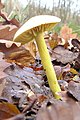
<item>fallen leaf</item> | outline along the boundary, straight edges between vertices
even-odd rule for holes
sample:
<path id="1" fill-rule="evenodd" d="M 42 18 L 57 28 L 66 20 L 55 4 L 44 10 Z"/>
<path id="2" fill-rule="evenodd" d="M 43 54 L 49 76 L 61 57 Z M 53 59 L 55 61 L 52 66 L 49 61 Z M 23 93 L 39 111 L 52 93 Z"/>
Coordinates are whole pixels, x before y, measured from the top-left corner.
<path id="1" fill-rule="evenodd" d="M 4 119 L 7 120 L 25 120 L 25 118 L 24 114 L 21 114 L 17 115 L 8 119 Z"/>
<path id="2" fill-rule="evenodd" d="M 1 96 L 6 83 L 6 80 L 4 79 L 0 79 L 0 96 Z"/>
<path id="3" fill-rule="evenodd" d="M 35 45 L 34 41 L 32 41 L 24 45 L 25 49 L 29 50 L 31 54 L 35 59 L 36 57 L 36 43 Z"/>
<path id="4" fill-rule="evenodd" d="M 6 24 L 6 21 L 8 25 L 9 24 L 9 20 L 7 16 L 7 13 L 1 10 L 0 15 L 5 21 L 1 23 L 3 24 L 1 25 Z"/>
<path id="5" fill-rule="evenodd" d="M 8 75 L 4 73 L 5 68 L 9 67 L 11 64 L 6 62 L 7 61 L 3 60 L 3 53 L 0 52 L 0 79 L 6 77 Z"/>
<path id="6" fill-rule="evenodd" d="M 70 28 L 66 25 L 64 25 L 61 29 L 60 34 L 63 39 L 67 41 L 68 40 L 70 39 L 70 34 L 72 33 L 72 29 Z"/>
<path id="7" fill-rule="evenodd" d="M 58 41 L 56 40 L 49 40 L 49 44 L 52 49 L 53 49 L 58 45 Z"/>
<path id="8" fill-rule="evenodd" d="M 58 80 L 63 79 L 62 75 L 65 71 L 66 72 L 70 71 L 70 64 L 67 64 L 67 65 L 63 67 L 55 65 L 54 68 L 55 71 L 57 76 Z"/>
<path id="9" fill-rule="evenodd" d="M 44 102 L 47 98 L 48 97 L 40 94 L 37 95 L 38 101 L 40 103 Z"/>
<path id="10" fill-rule="evenodd" d="M 14 46 L 20 47 L 21 45 L 21 43 L 11 41 L 2 39 L 0 39 L 0 44 L 5 44 L 6 48 L 10 48 L 14 43 L 16 45 Z"/>
<path id="11" fill-rule="evenodd" d="M 24 49 L 23 47 L 21 51 L 21 49 L 17 49 L 17 50 L 11 53 L 7 56 L 6 57 L 7 61 L 12 63 L 13 62 L 22 67 L 26 66 L 30 66 L 31 63 L 32 65 L 35 61 L 34 57 L 31 55 L 29 51 Z"/>
<path id="12" fill-rule="evenodd" d="M 52 100 L 51 103 L 49 99 L 49 102 L 42 104 L 42 106 L 39 111 L 37 115 L 37 116 L 36 120 L 46 120 L 44 119 L 49 120 L 74 120 L 72 119 L 77 120 L 79 120 L 80 118 L 80 107 L 79 103 L 74 101 L 74 100 L 70 98 L 69 100 L 64 102 L 65 101 L 62 101 Z"/>
<path id="13" fill-rule="evenodd" d="M 74 68 L 79 70 L 80 68 L 80 51 L 79 54 L 77 58 L 75 59 L 75 63 Z"/>
<path id="14" fill-rule="evenodd" d="M 1 1 L 0 2 L 0 15 L 5 21 L 4 20 L 3 24 L 10 24 L 14 25 L 18 27 L 20 27 L 20 25 L 19 21 L 14 18 L 13 17 L 10 21 L 9 16 L 7 16 L 7 13 L 1 10 L 5 7 Z"/>
<path id="15" fill-rule="evenodd" d="M 0 25 L 0 39 L 12 40 L 14 35 L 18 29 L 19 28 L 14 25 Z"/>
<path id="16" fill-rule="evenodd" d="M 80 50 L 80 41 L 77 39 L 72 39 L 72 41 L 71 41 L 73 46 L 76 47 Z"/>
<path id="17" fill-rule="evenodd" d="M 14 116 L 18 114 L 20 114 L 20 113 L 16 106 L 10 103 L 6 102 L 0 102 L 0 120 L 9 118 Z"/>
<path id="18" fill-rule="evenodd" d="M 73 78 L 73 81 L 80 82 L 80 78 L 79 75 L 75 75 Z"/>
<path id="19" fill-rule="evenodd" d="M 65 25 L 61 28 L 60 33 L 61 39 L 62 37 L 65 41 L 65 43 L 69 41 L 67 40 L 70 40 L 71 37 L 73 39 L 77 37 L 77 33 L 73 34 L 72 32 L 72 28 L 70 28 L 66 25 Z"/>
<path id="20" fill-rule="evenodd" d="M 57 46 L 60 41 L 59 40 L 58 34 L 57 33 L 53 33 L 55 34 L 52 34 L 50 39 L 49 42 L 51 48 L 53 49 Z"/>
<path id="21" fill-rule="evenodd" d="M 70 72 L 74 74 L 78 74 L 79 73 L 75 70 L 77 69 L 71 68 L 70 68 Z"/>
<path id="22" fill-rule="evenodd" d="M 70 81 L 68 85 L 68 91 L 76 100 L 80 101 L 80 83 L 75 83 L 74 81 Z"/>
<path id="23" fill-rule="evenodd" d="M 25 66 L 29 66 L 31 64 L 35 62 L 35 58 L 33 56 L 36 56 L 34 55 L 35 53 L 36 52 L 31 53 L 33 52 L 30 52 L 30 48 L 29 50 L 23 46 L 19 46 L 22 44 L 20 43 L 18 43 L 10 41 L 4 40 L 0 40 L 0 51 L 4 53 L 4 59 L 8 60 L 6 61 L 12 63 L 13 62 L 23 67 Z M 33 50 L 34 52 L 34 47 L 32 48 Z"/>
<path id="24" fill-rule="evenodd" d="M 68 82 L 64 81 L 66 80 L 60 80 L 59 78 L 58 82 L 62 91 L 66 91 L 68 87 Z"/>
<path id="25" fill-rule="evenodd" d="M 19 21 L 14 18 L 13 18 L 10 20 L 8 21 L 13 25 L 18 26 L 16 27 L 20 27 L 20 25 Z"/>
<path id="26" fill-rule="evenodd" d="M 5 55 L 6 56 L 12 52 L 16 51 L 17 48 L 18 50 L 21 45 L 21 43 L 17 43 L 15 42 L 2 39 L 0 39 L 0 51 L 4 53 Z"/>
<path id="27" fill-rule="evenodd" d="M 62 46 L 57 46 L 52 52 L 52 58 L 57 60 L 58 62 L 62 62 L 64 64 L 68 63 L 72 63 L 73 61 L 74 60 L 78 57 L 79 53 L 74 53 L 70 51 L 67 49 L 66 49 Z"/>
<path id="28" fill-rule="evenodd" d="M 20 89 L 18 86 L 15 88 L 15 84 L 18 85 L 16 84 L 20 85 L 18 84 L 21 83 L 25 85 L 26 86 L 26 90 L 25 93 L 30 96 L 34 94 L 35 93 L 42 93 L 43 95 L 44 91 L 43 93 L 43 89 L 40 89 L 42 84 L 42 79 L 41 81 L 42 78 L 43 77 L 38 74 L 37 76 L 35 73 L 33 70 L 33 69 L 26 67 L 23 68 L 23 69 L 18 66 L 15 65 L 13 70 L 12 68 L 11 70 L 11 67 L 6 68 L 4 71 L 7 75 L 10 75 L 6 78 L 8 82 L 10 79 L 13 83 L 11 85 L 9 83 L 8 90 L 10 85 L 10 87 L 10 89 L 12 85 L 12 89 L 14 89 L 13 93 L 14 92 L 15 94 L 15 90 L 21 89 L 22 87 L 21 85 Z M 24 87 L 23 90 L 25 90 Z M 11 92 L 10 90 L 9 92 Z M 16 92 L 17 94 L 17 91 Z"/>

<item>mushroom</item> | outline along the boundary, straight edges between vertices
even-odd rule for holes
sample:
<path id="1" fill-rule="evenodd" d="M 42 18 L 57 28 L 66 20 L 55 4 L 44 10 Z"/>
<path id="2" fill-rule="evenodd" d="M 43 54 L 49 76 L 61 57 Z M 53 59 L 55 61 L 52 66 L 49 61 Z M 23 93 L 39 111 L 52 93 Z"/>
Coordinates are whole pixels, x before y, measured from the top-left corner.
<path id="1" fill-rule="evenodd" d="M 22 26 L 16 33 L 13 40 L 16 42 L 22 42 L 20 43 L 24 44 L 34 39 L 35 39 L 39 52 L 41 59 L 42 64 L 46 74 L 50 88 L 53 94 L 56 99 L 60 99 L 60 96 L 56 93 L 58 92 L 62 91 L 61 90 L 57 80 L 56 76 L 51 60 L 49 53 L 47 49 L 46 42 L 45 44 L 44 37 L 44 32 L 49 30 L 54 26 L 61 21 L 61 19 L 57 17 L 49 15 L 38 15 L 40 16 L 35 16 L 30 19 L 23 25 Z"/>

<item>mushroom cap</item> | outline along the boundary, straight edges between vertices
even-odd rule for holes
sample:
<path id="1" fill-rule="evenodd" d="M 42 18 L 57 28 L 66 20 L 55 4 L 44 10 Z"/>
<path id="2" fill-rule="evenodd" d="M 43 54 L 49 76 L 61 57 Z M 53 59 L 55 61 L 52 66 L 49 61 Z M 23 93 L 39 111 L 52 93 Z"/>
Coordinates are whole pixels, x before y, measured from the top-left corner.
<path id="1" fill-rule="evenodd" d="M 49 30 L 54 26 L 61 21 L 61 19 L 55 16 L 47 15 L 38 15 L 40 16 L 35 16 L 30 19 L 24 24 L 21 26 L 21 27 L 16 33 L 13 40 L 16 42 L 22 42 L 20 43 L 24 44 L 32 40 L 36 37 L 39 32 L 44 32 Z"/>

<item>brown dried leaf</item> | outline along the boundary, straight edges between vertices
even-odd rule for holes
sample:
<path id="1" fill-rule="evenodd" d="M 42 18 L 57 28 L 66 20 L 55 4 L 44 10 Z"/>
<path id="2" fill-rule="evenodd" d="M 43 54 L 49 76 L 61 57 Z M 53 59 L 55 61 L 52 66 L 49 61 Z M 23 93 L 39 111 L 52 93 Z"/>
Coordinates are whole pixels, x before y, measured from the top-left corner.
<path id="1" fill-rule="evenodd" d="M 14 18 L 11 18 L 13 19 L 9 20 L 10 23 L 18 27 L 20 27 L 20 25 L 19 21 Z"/>
<path id="2" fill-rule="evenodd" d="M 0 15 L 5 21 L 1 24 L 5 25 L 9 24 L 14 25 L 17 27 L 20 27 L 20 24 L 18 20 L 14 18 L 11 19 L 11 21 L 8 17 L 6 12 L 1 11 L 0 14 Z"/>
<path id="3" fill-rule="evenodd" d="M 59 79 L 63 79 L 62 73 L 63 74 L 65 72 L 71 71 L 70 70 L 70 64 L 67 64 L 67 65 L 63 67 L 59 66 L 54 66 L 55 71 L 58 79 L 61 80 Z"/>
<path id="4" fill-rule="evenodd" d="M 36 43 L 35 45 L 34 41 L 32 41 L 24 45 L 25 48 L 30 51 L 31 55 L 35 58 L 36 58 Z"/>
<path id="5" fill-rule="evenodd" d="M 77 38 L 77 33 L 73 33 L 75 34 L 71 34 L 70 37 L 70 38 L 75 39 L 73 38 Z"/>
<path id="6" fill-rule="evenodd" d="M 7 16 L 7 13 L 2 11 L 1 10 L 0 15 L 5 21 L 1 23 L 3 24 L 7 24 L 5 23 L 9 24 L 9 20 Z"/>
<path id="7" fill-rule="evenodd" d="M 80 69 L 80 51 L 79 54 L 77 58 L 75 60 L 75 66 L 73 66 L 77 69 Z"/>
<path id="8" fill-rule="evenodd" d="M 0 39 L 12 40 L 15 33 L 18 29 L 15 25 L 0 25 Z"/>
<path id="9" fill-rule="evenodd" d="M 0 97 L 2 94 L 3 90 L 5 86 L 6 80 L 4 79 L 0 79 Z M 0 74 L 0 76 L 1 76 L 1 75 Z"/>
<path id="10" fill-rule="evenodd" d="M 17 115 L 8 119 L 4 119 L 7 120 L 24 120 L 25 118 L 24 114 L 21 114 Z"/>
<path id="11" fill-rule="evenodd" d="M 52 49 L 53 49 L 58 45 L 58 41 L 56 40 L 49 40 L 49 44 Z"/>
<path id="12" fill-rule="evenodd" d="M 17 48 L 18 50 L 21 43 L 17 43 L 15 42 L 2 39 L 0 41 L 0 51 L 4 53 L 5 55 L 6 56 L 12 52 L 16 51 Z"/>
<path id="13" fill-rule="evenodd" d="M 80 83 L 75 83 L 74 81 L 70 81 L 68 85 L 68 89 L 69 93 L 77 100 L 80 101 Z"/>
<path id="14" fill-rule="evenodd" d="M 39 104 L 40 103 L 41 103 L 47 99 L 47 96 L 46 96 L 39 94 L 37 96 Z"/>
<path id="15" fill-rule="evenodd" d="M 76 47 L 80 50 L 80 41 L 77 39 L 72 39 L 72 41 L 71 41 L 73 46 Z"/>
<path id="16" fill-rule="evenodd" d="M 34 63 L 35 60 L 33 56 L 30 51 L 24 48 L 23 46 L 19 47 L 20 45 L 20 43 L 13 42 L 11 41 L 1 40 L 0 43 L 0 51 L 4 53 L 5 54 L 4 58 L 8 60 L 7 61 L 12 63 L 13 62 L 14 62 L 19 65 L 23 67 L 25 66 L 29 66 L 30 64 Z"/>
<path id="17" fill-rule="evenodd" d="M 7 76 L 4 72 L 5 68 L 9 67 L 10 65 L 10 63 L 8 63 L 4 60 L 2 59 L 3 57 L 3 53 L 0 52 L 0 79 L 6 77 Z"/>
<path id="18" fill-rule="evenodd" d="M 24 67 L 25 66 L 31 66 L 29 65 L 35 62 L 35 61 L 34 57 L 31 55 L 29 51 L 24 49 L 24 48 L 20 49 L 16 49 L 16 51 L 9 53 L 11 54 L 6 55 L 6 58 L 8 62 L 13 62 L 20 66 Z"/>
<path id="19" fill-rule="evenodd" d="M 46 104 L 48 105 L 43 104 L 41 109 L 39 111 L 37 115 L 37 120 L 79 120 L 80 118 L 80 107 L 79 103 L 74 101 L 73 99 L 70 99 L 64 102 L 65 101 L 59 101 L 55 100 L 48 103 Z"/>
<path id="20" fill-rule="evenodd" d="M 57 46 L 52 52 L 52 58 L 57 59 L 57 61 L 62 62 L 64 64 L 68 63 L 72 63 L 74 59 L 76 59 L 78 57 L 79 53 L 74 53 L 70 51 L 69 50 L 64 48 L 63 46 Z"/>
<path id="21" fill-rule="evenodd" d="M 72 28 L 70 28 L 66 25 L 64 25 L 61 29 L 60 33 L 61 39 L 62 37 L 65 41 L 66 43 L 69 39 L 70 40 L 71 37 L 73 39 L 77 37 L 77 33 L 73 34 L 72 33 Z"/>
<path id="22" fill-rule="evenodd" d="M 55 34 L 51 34 L 49 38 L 50 39 L 49 42 L 50 47 L 53 49 L 59 44 L 62 42 L 61 38 L 59 37 L 57 33 L 53 33 Z"/>
<path id="23" fill-rule="evenodd" d="M 58 38 L 58 33 L 55 32 L 55 33 L 51 35 L 51 39 L 53 40 L 57 40 Z"/>
<path id="24" fill-rule="evenodd" d="M 7 47 L 5 48 L 9 48 L 14 44 L 16 45 L 14 46 L 20 47 L 21 45 L 21 43 L 11 41 L 2 39 L 0 39 L 0 44 L 3 44 Z"/>
<path id="25" fill-rule="evenodd" d="M 18 83 L 16 81 L 20 82 L 21 80 L 23 84 L 27 86 L 28 86 L 28 90 L 26 89 L 28 95 L 31 96 L 33 95 L 33 93 L 42 93 L 43 92 L 40 88 L 40 87 L 42 83 L 41 78 L 43 77 L 38 75 L 40 74 L 36 75 L 33 70 L 33 69 L 26 67 L 23 68 L 23 69 L 18 66 L 14 66 L 13 69 L 14 67 L 14 73 L 12 68 L 11 70 L 11 67 L 6 68 L 4 72 L 10 76 L 7 78 L 12 79 L 10 80 L 16 83 Z M 14 88 L 14 84 L 13 87 L 11 88 Z M 31 91 L 32 89 L 32 92 Z"/>
<path id="26" fill-rule="evenodd" d="M 0 105 L 0 120 L 9 118 L 14 116 L 18 114 L 20 114 L 20 113 L 16 106 L 10 103 L 6 102 L 1 102 Z"/>
<path id="27" fill-rule="evenodd" d="M 76 75 L 77 74 L 79 73 L 75 70 L 77 69 L 71 68 L 70 67 L 70 71 L 71 73 Z"/>

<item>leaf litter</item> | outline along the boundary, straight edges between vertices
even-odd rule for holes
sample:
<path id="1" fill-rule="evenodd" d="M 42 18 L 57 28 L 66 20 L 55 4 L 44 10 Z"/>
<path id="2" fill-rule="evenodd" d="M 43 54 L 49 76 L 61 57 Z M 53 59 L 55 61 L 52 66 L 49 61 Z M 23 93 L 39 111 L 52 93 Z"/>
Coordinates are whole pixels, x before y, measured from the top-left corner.
<path id="1" fill-rule="evenodd" d="M 47 82 L 47 78 L 40 59 L 38 51 L 36 47 L 36 44 L 32 41 L 31 43 L 21 46 L 20 42 L 19 44 L 12 41 L 13 37 L 16 31 L 19 29 L 20 25 L 19 21 L 14 18 L 10 19 L 8 17 L 5 12 L 1 11 L 5 6 L 0 2 L 0 16 L 5 20 L 0 23 L 0 119 L 11 120 L 35 120 L 33 119 L 40 120 L 69 120 L 79 120 L 80 118 L 80 65 L 80 42 L 78 38 L 77 34 L 73 34 L 72 29 L 70 28 L 66 25 L 63 26 L 60 32 L 59 36 L 58 33 L 46 33 L 44 37 L 46 41 L 48 49 L 50 53 L 52 61 L 56 74 L 58 81 L 62 91 L 59 93 L 57 93 L 61 95 L 61 100 L 55 100 L 54 98 Z"/>

